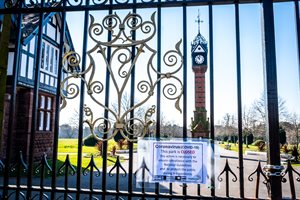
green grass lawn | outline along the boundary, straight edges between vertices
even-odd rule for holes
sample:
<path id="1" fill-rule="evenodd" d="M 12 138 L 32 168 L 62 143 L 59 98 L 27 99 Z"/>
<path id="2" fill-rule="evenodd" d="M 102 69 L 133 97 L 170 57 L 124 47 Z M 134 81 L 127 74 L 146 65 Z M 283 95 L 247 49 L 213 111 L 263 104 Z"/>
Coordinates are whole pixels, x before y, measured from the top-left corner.
<path id="1" fill-rule="evenodd" d="M 251 151 L 258 151 L 258 147 L 253 145 L 248 145 L 248 148 L 244 143 L 243 146 L 243 154 L 244 154 L 246 150 Z M 228 144 L 231 145 L 231 146 L 229 150 L 231 150 L 237 152 L 238 152 L 238 148 L 239 148 L 238 144 L 232 143 L 230 143 Z M 225 144 L 226 145 L 229 143 L 225 142 L 224 144 L 220 144 L 220 147 L 225 148 Z"/>
<path id="2" fill-rule="evenodd" d="M 57 160 L 56 171 L 58 172 L 59 168 L 65 163 L 67 155 L 69 155 L 70 162 L 76 171 L 78 164 L 77 162 L 78 158 L 78 139 L 59 139 L 58 142 L 58 156 Z M 82 161 L 81 163 L 82 169 L 85 169 L 89 164 L 91 160 L 91 155 L 94 155 L 94 161 L 98 169 L 101 170 L 102 168 L 103 160 L 101 156 L 97 155 L 99 152 L 96 147 L 92 147 L 82 146 Z M 109 154 L 113 147 L 114 146 L 116 146 L 118 150 L 117 143 L 112 140 L 108 141 L 108 149 L 107 166 L 113 166 L 116 160 L 116 157 L 110 156 Z M 40 171 L 36 171 L 34 170 L 34 176 L 38 177 L 42 174 L 41 173 Z M 34 163 L 34 169 L 38 169 L 40 168 L 40 162 L 36 163 Z M 11 172 L 10 176 L 13 176 L 11 177 L 17 176 L 16 170 L 15 172 Z M 49 166 L 52 167 L 52 161 L 50 158 L 48 161 Z M 26 176 L 27 174 L 22 171 L 20 173 L 21 176 Z M 136 149 L 138 145 L 134 143 L 134 149 Z M 49 174 L 45 174 L 46 177 L 50 177 L 51 173 Z M 121 162 L 124 160 L 120 155 L 120 158 Z M 4 174 L 0 173 L 0 177 Z M 62 169 L 63 171 L 64 173 L 64 169 Z"/>
<path id="3" fill-rule="evenodd" d="M 65 160 L 68 153 L 71 164 L 75 167 L 77 167 L 77 162 L 78 154 L 77 156 L 78 148 L 78 140 L 76 139 L 59 139 L 58 144 L 58 158 L 59 162 L 65 162 Z M 99 152 L 96 147 L 94 147 L 82 146 L 82 168 L 86 168 L 90 162 L 91 158 L 91 155 L 94 155 L 94 160 L 96 164 L 96 165 L 99 169 L 103 166 L 102 165 L 103 160 L 101 156 L 96 156 Z M 117 143 L 113 140 L 109 140 L 108 143 L 108 150 L 107 152 L 109 156 L 109 154 L 114 146 L 118 147 Z M 116 157 L 108 156 L 108 157 L 107 164 L 108 166 L 113 165 L 115 160 L 116 160 Z M 136 143 L 134 143 L 134 144 L 134 149 L 138 148 Z M 121 160 L 123 159 L 120 156 Z"/>
<path id="4" fill-rule="evenodd" d="M 248 145 L 248 146 L 247 148 L 245 144 L 243 144 L 243 154 L 244 154 L 246 150 L 251 151 L 259 151 L 257 146 L 252 145 Z M 238 144 L 233 143 L 229 143 L 231 146 L 229 150 L 233 151 L 238 152 Z M 229 144 L 226 142 L 223 143 L 225 144 L 220 144 L 220 147 L 225 149 L 225 145 Z M 297 167 L 295 166 L 299 167 L 300 165 L 300 163 L 292 163 L 293 167 Z"/>

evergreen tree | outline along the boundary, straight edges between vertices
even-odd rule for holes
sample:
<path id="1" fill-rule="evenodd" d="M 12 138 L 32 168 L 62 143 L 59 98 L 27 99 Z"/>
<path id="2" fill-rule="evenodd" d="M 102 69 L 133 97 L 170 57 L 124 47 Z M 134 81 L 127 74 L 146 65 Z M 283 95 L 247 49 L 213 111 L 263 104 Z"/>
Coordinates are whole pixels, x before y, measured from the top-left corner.
<path id="1" fill-rule="evenodd" d="M 286 144 L 287 141 L 286 132 L 280 125 L 279 130 L 279 141 L 282 146 L 285 144 Z"/>

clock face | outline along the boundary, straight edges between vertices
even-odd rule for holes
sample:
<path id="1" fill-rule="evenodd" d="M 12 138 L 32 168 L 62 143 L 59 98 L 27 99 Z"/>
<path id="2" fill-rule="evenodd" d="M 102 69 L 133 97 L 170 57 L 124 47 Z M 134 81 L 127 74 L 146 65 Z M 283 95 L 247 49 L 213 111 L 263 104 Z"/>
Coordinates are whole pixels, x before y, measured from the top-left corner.
<path id="1" fill-rule="evenodd" d="M 202 64 L 204 61 L 204 57 L 201 55 L 197 55 L 194 60 L 195 60 L 195 63 L 198 64 Z"/>

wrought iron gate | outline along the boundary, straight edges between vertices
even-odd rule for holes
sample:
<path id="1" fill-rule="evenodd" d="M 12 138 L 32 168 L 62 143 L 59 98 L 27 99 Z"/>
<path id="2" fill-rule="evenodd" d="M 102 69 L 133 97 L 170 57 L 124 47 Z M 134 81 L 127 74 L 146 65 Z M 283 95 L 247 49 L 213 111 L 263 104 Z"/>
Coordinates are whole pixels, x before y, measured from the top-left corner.
<path id="1" fill-rule="evenodd" d="M 6 159 L 0 162 L 0 169 L 3 175 L 1 187 L 3 199 L 152 199 L 176 199 L 235 198 L 239 199 L 254 198 L 266 198 L 266 194 L 260 195 L 260 190 L 267 191 L 272 199 L 282 199 L 282 183 L 288 181 L 290 188 L 290 199 L 300 198 L 295 189 L 299 186 L 299 172 L 293 168 L 290 162 L 283 168 L 280 161 L 278 104 L 273 6 L 276 2 L 270 0 L 254 1 L 165 0 L 133 1 L 105 0 L 29 0 L 5 0 L 4 7 L 0 9 L 0 14 L 11 14 L 16 27 L 13 68 L 10 80 L 9 96 L 7 103 L 8 122 L 7 126 Z M 213 10 L 216 5 L 228 5 L 234 6 L 237 86 L 238 134 L 238 162 L 228 156 L 220 171 L 216 172 L 214 156 L 210 161 L 211 165 L 210 187 L 205 189 L 202 185 L 173 184 L 161 185 L 157 182 L 153 188 L 147 188 L 144 182 L 140 188 L 135 187 L 135 175 L 139 170 L 147 174 L 147 165 L 136 166 L 134 159 L 134 145 L 135 139 L 149 133 L 149 127 L 152 123 L 151 116 L 157 122 L 161 122 L 162 98 L 166 97 L 182 115 L 182 139 L 188 138 L 187 107 L 190 101 L 188 96 L 187 69 L 188 39 L 187 14 L 188 8 L 198 6 L 207 6 L 209 22 L 208 21 L 209 44 L 210 132 L 211 147 L 214 151 L 215 130 L 214 93 L 214 41 Z M 262 14 L 264 46 L 264 70 L 265 94 L 267 102 L 267 133 L 269 140 L 267 165 L 262 169 L 260 161 L 252 174 L 245 174 L 245 161 L 243 157 L 242 116 L 242 105 L 239 6 L 244 3 L 259 4 L 262 8 Z M 66 105 L 67 99 L 79 98 L 79 122 L 77 162 L 77 169 L 73 167 L 67 154 L 64 163 L 58 163 L 59 110 Z M 28 127 L 30 137 L 27 155 L 24 159 L 25 152 L 21 152 L 17 158 L 13 153 L 14 127 L 16 123 L 14 113 L 19 109 L 16 104 L 18 86 L 23 84 L 32 88 L 32 104 L 31 123 Z M 55 64 L 47 61 L 50 67 L 46 69 L 43 53 L 47 48 L 43 46 L 43 33 L 45 22 L 51 17 L 51 13 L 58 13 L 61 22 L 56 22 L 60 27 L 55 37 L 59 43 L 57 47 L 58 59 L 57 79 L 51 87 L 46 87 L 41 76 Z M 36 22 L 35 43 L 35 51 L 34 72 L 32 81 L 20 81 L 22 43 L 24 35 L 24 15 L 32 14 Z M 182 13 L 182 40 L 175 43 L 169 51 L 163 52 L 162 29 L 162 16 L 164 8 L 179 8 Z M 84 130 L 84 121 L 88 126 L 90 131 L 98 141 L 102 141 L 103 164 L 99 170 L 92 156 L 88 166 L 82 170 L 82 150 Z M 84 12 L 82 47 L 82 56 L 75 50 L 68 38 L 68 27 L 66 23 L 66 14 L 78 11 Z M 129 161 L 122 163 L 118 157 L 112 166 L 108 168 L 108 141 L 119 133 L 129 141 Z M 37 131 L 50 129 L 52 125 L 54 135 L 51 165 L 45 153 L 37 163 L 34 156 L 36 145 Z M 139 82 L 136 65 L 145 50 L 151 55 L 144 64 L 146 70 L 143 79 Z M 94 80 L 98 75 L 95 68 L 98 61 L 93 60 L 93 52 L 102 57 L 105 68 L 105 80 Z M 45 93 L 55 94 L 51 104 L 54 108 L 53 124 L 47 125 L 46 115 L 51 111 L 46 106 L 42 106 L 43 98 L 51 100 Z M 156 106 L 149 106 L 143 118 L 137 116 L 136 110 L 154 96 Z M 85 93 L 103 110 L 103 116 L 97 118 L 95 112 L 85 101 Z M 295 0 L 294 5 L 296 20 L 298 47 L 300 39 L 299 2 Z M 126 89 L 130 94 L 130 106 L 125 110 L 121 108 L 121 101 Z M 256 181 L 255 194 L 245 194 L 245 183 Z M 116 90 L 117 107 L 114 111 L 110 106 L 112 88 Z M 137 10 L 153 10 L 151 17 L 141 16 Z M 155 124 L 155 137 L 160 139 L 160 123 Z M 174 79 L 178 85 L 172 84 L 161 85 L 161 81 Z M 107 12 L 103 19 L 92 16 L 99 11 Z M 119 68 L 116 72 L 111 63 L 118 59 Z M 216 193 L 217 182 L 221 182 L 222 193 Z M 146 95 L 142 102 L 135 102 L 140 94 Z M 117 13 L 125 10 L 131 12 L 123 17 Z M 101 138 L 96 135 L 98 127 L 104 133 Z M 173 69 L 166 71 L 161 70 L 164 64 Z M 149 41 L 155 37 L 157 43 L 149 45 Z M 118 77 L 125 80 L 121 84 L 114 78 Z M 75 84 L 71 79 L 81 80 Z M 137 34 L 144 34 L 142 40 Z M 44 113 L 42 120 L 40 113 Z M 156 53 L 157 59 L 153 60 Z M 105 34 L 105 40 L 101 36 Z M 238 192 L 233 188 L 238 188 Z"/>

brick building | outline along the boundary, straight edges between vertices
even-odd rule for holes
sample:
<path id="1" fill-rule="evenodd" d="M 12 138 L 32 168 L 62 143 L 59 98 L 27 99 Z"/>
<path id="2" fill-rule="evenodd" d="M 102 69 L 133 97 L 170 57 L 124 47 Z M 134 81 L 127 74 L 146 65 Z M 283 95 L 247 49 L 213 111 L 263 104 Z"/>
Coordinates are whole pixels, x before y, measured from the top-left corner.
<path id="1" fill-rule="evenodd" d="M 57 13 L 46 13 L 44 18 L 41 53 L 40 74 L 39 97 L 37 115 L 34 149 L 34 159 L 39 159 L 45 152 L 49 158 L 52 156 L 54 132 L 55 106 L 56 89 L 58 78 L 59 54 L 60 32 L 62 24 L 61 21 L 61 15 Z M 21 42 L 19 74 L 17 76 L 17 88 L 14 118 L 14 123 L 12 133 L 12 158 L 15 158 L 22 150 L 23 157 L 28 159 L 31 133 L 32 118 L 34 95 L 34 73 L 36 64 L 37 38 L 39 19 L 38 14 L 24 14 L 22 22 L 22 40 Z M 5 111 L 2 142 L 0 156 L 5 159 L 6 151 L 6 144 L 8 131 L 9 109 L 13 71 L 15 48 L 15 17 L 12 15 L 11 30 L 11 36 L 9 48 L 7 79 L 7 88 L 5 100 Z M 65 37 L 67 45 L 72 49 L 74 49 L 68 28 L 66 27 Z M 66 75 L 62 73 L 63 78 Z"/>

